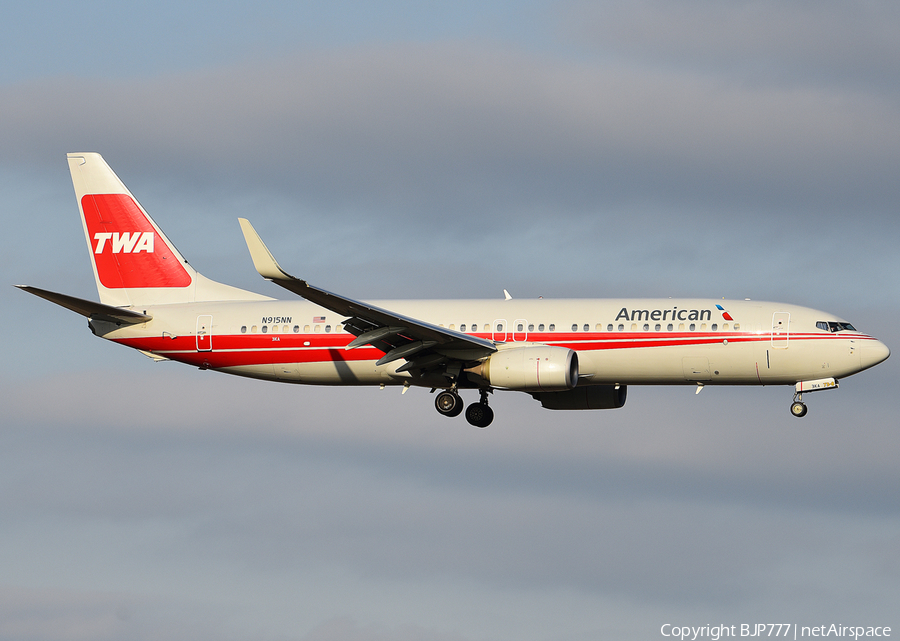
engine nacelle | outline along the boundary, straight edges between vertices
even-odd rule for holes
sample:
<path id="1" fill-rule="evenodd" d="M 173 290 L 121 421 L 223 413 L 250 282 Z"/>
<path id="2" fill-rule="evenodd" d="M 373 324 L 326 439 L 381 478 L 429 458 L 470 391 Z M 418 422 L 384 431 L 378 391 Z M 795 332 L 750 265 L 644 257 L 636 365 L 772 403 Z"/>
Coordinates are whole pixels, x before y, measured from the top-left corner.
<path id="1" fill-rule="evenodd" d="M 535 399 L 541 402 L 544 408 L 558 410 L 611 409 L 621 408 L 625 404 L 627 393 L 627 386 L 601 385 L 590 386 L 586 385 L 571 390 L 554 392 L 540 392 L 532 394 Z"/>
<path id="2" fill-rule="evenodd" d="M 570 390 L 576 386 L 579 377 L 577 355 L 573 350 L 561 347 L 541 346 L 529 346 L 503 349 L 493 354 L 476 366 L 465 371 L 476 375 L 487 381 L 493 387 L 511 390 L 534 392 L 550 392 L 564 390 Z"/>

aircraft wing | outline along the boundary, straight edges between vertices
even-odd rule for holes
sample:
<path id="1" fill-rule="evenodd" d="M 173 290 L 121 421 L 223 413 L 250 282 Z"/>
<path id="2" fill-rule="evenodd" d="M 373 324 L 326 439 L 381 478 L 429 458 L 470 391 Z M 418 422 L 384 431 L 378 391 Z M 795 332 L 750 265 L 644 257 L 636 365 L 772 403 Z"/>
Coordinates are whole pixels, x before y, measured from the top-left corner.
<path id="1" fill-rule="evenodd" d="M 347 317 L 343 324 L 345 329 L 357 337 L 348 345 L 348 349 L 370 344 L 386 354 L 376 363 L 382 365 L 404 357 L 408 362 L 395 371 L 426 370 L 451 361 L 471 361 L 480 359 L 498 350 L 492 341 L 450 330 L 312 286 L 304 280 L 293 277 L 281 268 L 248 220 L 241 218 L 239 221 L 255 267 L 261 276 L 324 308 Z"/>

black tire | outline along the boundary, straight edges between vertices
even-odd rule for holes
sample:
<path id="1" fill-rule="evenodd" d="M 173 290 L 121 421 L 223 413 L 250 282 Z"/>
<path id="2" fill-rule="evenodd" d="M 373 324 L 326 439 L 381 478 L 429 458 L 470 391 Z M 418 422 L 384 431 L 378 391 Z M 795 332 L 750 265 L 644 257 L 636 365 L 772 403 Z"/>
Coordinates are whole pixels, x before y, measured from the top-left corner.
<path id="1" fill-rule="evenodd" d="M 449 417 L 454 417 L 459 415 L 463 409 L 463 403 L 461 399 L 456 393 L 448 391 L 443 391 L 437 395 L 435 402 L 435 406 L 438 412 L 443 415 Z"/>
<path id="2" fill-rule="evenodd" d="M 466 418 L 469 423 L 480 428 L 484 428 L 491 424 L 494 417 L 494 413 L 488 405 L 483 403 L 472 403 L 466 410 Z"/>
<path id="3" fill-rule="evenodd" d="M 792 415 L 799 418 L 804 417 L 807 413 L 808 409 L 805 403 L 803 403 L 798 401 L 791 404 L 791 411 Z"/>

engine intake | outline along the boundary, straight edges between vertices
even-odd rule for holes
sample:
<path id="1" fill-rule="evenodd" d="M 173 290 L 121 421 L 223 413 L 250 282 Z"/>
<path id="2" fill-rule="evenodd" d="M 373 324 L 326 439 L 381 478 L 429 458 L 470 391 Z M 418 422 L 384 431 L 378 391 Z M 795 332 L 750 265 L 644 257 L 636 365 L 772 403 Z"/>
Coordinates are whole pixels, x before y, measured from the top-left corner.
<path id="1" fill-rule="evenodd" d="M 573 350 L 561 347 L 541 346 L 531 346 L 503 349 L 495 353 L 474 367 L 464 370 L 485 380 L 493 387 L 511 390 L 534 392 L 549 392 L 573 389 L 577 384 L 579 375 L 577 354 Z"/>

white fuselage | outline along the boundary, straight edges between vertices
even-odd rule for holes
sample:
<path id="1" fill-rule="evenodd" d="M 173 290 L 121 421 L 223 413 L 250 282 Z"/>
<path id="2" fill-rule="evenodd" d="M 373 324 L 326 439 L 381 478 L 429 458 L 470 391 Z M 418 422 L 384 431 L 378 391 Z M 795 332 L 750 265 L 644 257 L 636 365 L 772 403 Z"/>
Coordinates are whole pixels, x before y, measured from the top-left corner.
<path id="1" fill-rule="evenodd" d="M 817 327 L 817 323 L 842 320 L 831 314 L 799 306 L 768 302 L 697 299 L 516 299 L 508 300 L 381 300 L 375 305 L 452 330 L 495 341 L 501 349 L 538 344 L 570 348 L 579 354 L 580 385 L 611 384 L 722 384 L 729 385 L 792 384 L 805 380 L 846 377 L 878 363 L 890 353 L 880 341 L 854 330 L 831 331 Z M 395 372 L 404 360 L 377 366 L 381 352 L 369 346 L 348 350 L 344 348 L 355 337 L 341 328 L 344 318 L 307 301 L 270 300 L 185 303 L 141 308 L 154 318 L 143 324 L 118 327 L 110 323 L 91 321 L 97 335 L 157 356 L 238 375 L 297 383 L 335 385 L 409 384 L 441 387 L 440 381 Z"/>

